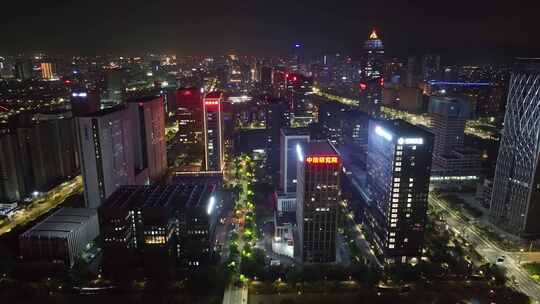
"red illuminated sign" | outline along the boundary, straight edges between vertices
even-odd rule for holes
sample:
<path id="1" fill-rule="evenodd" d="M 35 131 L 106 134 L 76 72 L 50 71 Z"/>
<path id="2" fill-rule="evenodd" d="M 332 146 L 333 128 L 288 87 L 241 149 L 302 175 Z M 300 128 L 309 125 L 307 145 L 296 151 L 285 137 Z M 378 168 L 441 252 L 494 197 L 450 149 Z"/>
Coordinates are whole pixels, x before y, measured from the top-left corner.
<path id="1" fill-rule="evenodd" d="M 309 156 L 306 158 L 306 162 L 312 164 L 337 164 L 339 161 L 338 157 L 332 156 Z"/>
<path id="2" fill-rule="evenodd" d="M 381 78 L 380 81 L 380 86 L 384 86 L 384 78 Z"/>
<path id="3" fill-rule="evenodd" d="M 205 100 L 205 104 L 206 106 L 213 105 L 211 106 L 215 105 L 219 105 L 219 100 Z"/>
<path id="4" fill-rule="evenodd" d="M 192 92 L 188 90 L 187 90 L 183 92 L 183 95 L 188 96 L 192 95 Z"/>
<path id="5" fill-rule="evenodd" d="M 367 89 L 367 84 L 363 82 L 360 83 L 360 88 L 362 91 Z"/>

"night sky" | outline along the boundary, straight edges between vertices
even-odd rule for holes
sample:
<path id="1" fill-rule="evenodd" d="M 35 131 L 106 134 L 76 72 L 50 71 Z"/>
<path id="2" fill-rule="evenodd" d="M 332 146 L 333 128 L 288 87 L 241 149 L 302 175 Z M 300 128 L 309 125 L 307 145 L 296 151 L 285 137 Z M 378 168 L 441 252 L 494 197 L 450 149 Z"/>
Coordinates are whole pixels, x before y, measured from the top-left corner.
<path id="1" fill-rule="evenodd" d="M 218 54 L 234 50 L 242 54 L 265 55 L 278 55 L 287 53 L 292 43 L 298 41 L 304 43 L 307 52 L 317 53 L 333 51 L 342 51 L 352 54 L 358 54 L 372 27 L 378 28 L 390 56 L 418 55 L 427 52 L 437 52 L 457 58 L 486 58 L 497 55 L 522 56 L 540 55 L 540 30 L 539 19 L 540 1 L 498 1 L 470 0 L 436 1 L 412 0 L 390 1 L 383 0 L 329 1 L 280 1 L 262 0 L 224 1 L 94 0 L 2 1 L 0 23 L 0 51 L 45 51 L 89 54 L 102 52 L 133 53 L 145 51 L 171 51 L 182 55 L 197 54 Z"/>

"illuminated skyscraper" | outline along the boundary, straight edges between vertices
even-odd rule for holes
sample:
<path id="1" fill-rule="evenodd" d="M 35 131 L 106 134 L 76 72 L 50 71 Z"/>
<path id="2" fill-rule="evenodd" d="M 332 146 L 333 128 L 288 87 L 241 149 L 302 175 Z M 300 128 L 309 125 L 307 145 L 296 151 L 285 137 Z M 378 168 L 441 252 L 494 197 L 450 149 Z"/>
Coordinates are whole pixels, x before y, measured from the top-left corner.
<path id="1" fill-rule="evenodd" d="M 50 80 L 54 78 L 55 77 L 53 67 L 54 67 L 52 63 L 48 62 L 44 62 L 40 64 L 41 71 L 41 75 L 42 79 L 46 80 Z"/>
<path id="2" fill-rule="evenodd" d="M 433 144 L 433 135 L 426 131 L 401 120 L 389 121 L 379 121 L 371 120 L 369 127 L 367 166 L 367 207 L 365 225 L 372 238 L 376 251 L 383 256 L 386 263 L 405 263 L 420 257 L 424 242 L 424 230 L 426 222 L 429 186 Z"/>
<path id="3" fill-rule="evenodd" d="M 222 92 L 210 92 L 203 98 L 203 117 L 204 129 L 203 127 L 205 150 L 205 165 L 206 171 L 217 171 L 221 172 L 223 168 L 224 157 L 223 152 L 224 147 L 223 136 L 223 125 L 222 108 L 223 96 Z"/>
<path id="4" fill-rule="evenodd" d="M 540 60 L 536 59 L 518 60 L 515 66 L 510 81 L 505 116 L 494 181 L 490 212 L 490 216 L 499 224 L 508 230 L 524 236 L 537 237 L 540 232 L 540 223 L 538 219 L 540 215 L 540 107 Z"/>
<path id="5" fill-rule="evenodd" d="M 296 216 L 297 216 L 300 256 L 302 261 L 308 263 L 331 263 L 336 261 L 336 237 L 338 226 L 339 202 L 341 190 L 340 185 L 341 159 L 335 149 L 328 141 L 306 143 L 298 153 L 300 158 L 298 165 L 297 204 Z"/>
<path id="6" fill-rule="evenodd" d="M 382 41 L 378 36 L 377 32 L 373 30 L 364 46 L 364 53 L 362 57 L 361 68 L 360 94 L 362 102 L 366 102 L 372 104 L 379 104 L 382 100 L 382 96 L 381 92 L 384 84 L 384 77 L 383 73 L 384 67 L 384 46 Z"/>

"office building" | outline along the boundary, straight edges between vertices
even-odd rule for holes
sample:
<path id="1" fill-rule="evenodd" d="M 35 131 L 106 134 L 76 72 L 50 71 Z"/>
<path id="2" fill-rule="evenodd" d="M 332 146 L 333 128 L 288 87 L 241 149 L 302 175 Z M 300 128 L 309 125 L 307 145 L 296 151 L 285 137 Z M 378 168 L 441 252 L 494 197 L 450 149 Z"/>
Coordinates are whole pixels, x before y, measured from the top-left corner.
<path id="1" fill-rule="evenodd" d="M 299 152 L 301 151 L 301 147 L 310 141 L 309 131 L 304 128 L 281 128 L 280 151 L 280 187 L 285 194 L 288 193 L 295 192 L 297 188 L 297 167 L 299 159 Z"/>
<path id="2" fill-rule="evenodd" d="M 331 263 L 336 261 L 336 237 L 338 226 L 339 203 L 340 195 L 340 177 L 342 166 L 340 157 L 333 146 L 329 142 L 318 141 L 306 143 L 299 153 L 300 157 L 298 167 L 297 202 L 296 221 L 298 228 L 299 251 L 298 255 L 304 263 Z"/>
<path id="3" fill-rule="evenodd" d="M 196 269 L 208 264 L 212 254 L 212 241 L 217 218 L 218 198 L 215 192 L 218 185 L 210 180 L 194 180 L 166 185 L 138 186 L 121 186 L 99 209 L 100 225 L 104 242 L 104 254 L 103 259 L 104 269 L 107 274 L 122 274 L 128 272 L 131 268 L 143 266 L 147 275 L 154 276 L 169 276 L 171 270 L 178 266 L 190 269 Z"/>
<path id="4" fill-rule="evenodd" d="M 55 76 L 54 66 L 53 63 L 47 62 L 43 62 L 40 64 L 41 74 L 41 78 L 45 80 L 51 80 L 56 77 Z"/>
<path id="5" fill-rule="evenodd" d="M 29 79 L 33 77 L 33 65 L 31 60 L 23 59 L 17 59 L 15 63 L 15 77 L 20 80 L 25 80 Z"/>
<path id="6" fill-rule="evenodd" d="M 222 107 L 223 99 L 223 93 L 219 92 L 210 92 L 204 97 L 203 108 L 203 120 L 204 126 L 203 130 L 205 150 L 205 165 L 206 171 L 211 171 L 220 172 L 223 170 L 224 154 L 223 121 Z"/>
<path id="7" fill-rule="evenodd" d="M 177 90 L 176 97 L 176 105 L 169 107 L 169 111 L 176 114 L 179 129 L 178 132 L 178 136 L 181 143 L 196 143 L 200 141 L 202 136 L 204 123 L 203 121 L 203 117 L 202 101 L 200 89 L 196 88 L 181 88 Z"/>
<path id="8" fill-rule="evenodd" d="M 281 129 L 290 126 L 290 118 L 287 102 L 281 99 L 273 100 L 266 108 L 265 119 L 266 119 L 265 123 L 267 132 L 267 144 L 268 158 L 270 166 L 273 170 L 279 170 L 280 163 L 280 145 Z"/>
<path id="9" fill-rule="evenodd" d="M 85 201 L 88 208 L 97 208 L 121 185 L 135 184 L 133 149 L 131 143 L 132 139 L 130 118 L 128 109 L 123 105 L 114 107 L 105 109 L 88 115 L 77 117 L 77 123 L 81 168 L 84 184 Z"/>
<path id="10" fill-rule="evenodd" d="M 429 110 L 431 121 L 431 127 L 435 137 L 434 141 L 433 156 L 433 169 L 432 176 L 434 182 L 462 182 L 477 181 L 481 170 L 480 150 L 464 147 L 464 141 L 466 120 L 470 117 L 470 107 L 467 101 L 456 98 L 432 96 L 430 99 Z"/>
<path id="11" fill-rule="evenodd" d="M 311 123 L 317 121 L 318 113 L 312 98 L 313 90 L 313 78 L 304 76 L 304 75 L 296 73 L 292 73 L 286 75 L 286 99 L 289 105 L 289 109 L 291 109 L 290 117 L 291 121 L 291 125 L 301 127 L 307 126 Z"/>
<path id="12" fill-rule="evenodd" d="M 59 262 L 71 267 L 80 256 L 83 251 L 89 248 L 92 242 L 98 237 L 99 233 L 98 217 L 95 209 L 75 208 L 63 207 L 19 236 L 20 254 L 23 261 L 47 261 L 53 263 Z"/>
<path id="13" fill-rule="evenodd" d="M 495 173 L 490 211 L 490 215 L 496 223 L 507 230 L 525 237 L 537 237 L 540 232 L 540 223 L 538 219 L 540 215 L 540 171 L 538 167 L 540 152 L 540 107 L 540 59 L 521 59 L 515 65 L 510 81 L 504 123 Z"/>
<path id="14" fill-rule="evenodd" d="M 373 105 L 382 102 L 382 96 L 381 92 L 384 85 L 384 77 L 383 73 L 384 65 L 384 46 L 382 41 L 378 36 L 377 32 L 373 30 L 368 39 L 364 45 L 364 53 L 362 57 L 361 68 L 360 95 L 362 101 L 368 105 L 362 110 L 369 110 L 368 113 L 372 113 L 374 108 Z"/>
<path id="15" fill-rule="evenodd" d="M 161 180 L 165 176 L 167 169 L 167 162 L 165 132 L 165 116 L 163 98 L 156 96 L 150 96 L 148 97 L 136 98 L 129 100 L 128 105 L 130 113 L 131 130 L 132 138 L 131 142 L 134 152 L 135 176 L 138 184 L 144 184 Z"/>
<path id="16" fill-rule="evenodd" d="M 424 231 L 426 222 L 433 144 L 433 135 L 426 131 L 401 120 L 387 121 L 370 120 L 369 133 L 367 172 L 366 209 L 365 226 L 372 239 L 376 254 L 386 263 L 402 263 L 418 261 L 424 244 Z"/>
<path id="17" fill-rule="evenodd" d="M 427 54 L 422 57 L 422 76 L 424 81 L 437 80 L 441 78 L 441 72 L 440 55 L 432 54 Z"/>

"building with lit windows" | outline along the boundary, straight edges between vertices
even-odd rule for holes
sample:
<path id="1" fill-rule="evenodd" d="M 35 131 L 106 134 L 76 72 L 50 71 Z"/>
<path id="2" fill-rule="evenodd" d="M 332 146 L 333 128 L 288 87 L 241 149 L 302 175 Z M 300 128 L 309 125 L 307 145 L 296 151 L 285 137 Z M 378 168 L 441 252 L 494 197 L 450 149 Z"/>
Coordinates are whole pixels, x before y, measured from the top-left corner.
<path id="1" fill-rule="evenodd" d="M 313 78 L 304 76 L 304 75 L 296 73 L 291 73 L 286 75 L 286 94 L 285 96 L 288 102 L 291 113 L 290 112 L 291 125 L 296 126 L 306 126 L 313 122 L 316 122 L 318 117 L 317 109 L 313 101 Z"/>
<path id="2" fill-rule="evenodd" d="M 189 88 L 181 88 L 176 91 L 176 105 L 169 105 L 169 110 L 171 113 L 175 113 L 178 124 L 178 139 L 180 143 L 189 144 L 200 142 L 203 134 L 203 119 L 202 98 L 200 88 L 191 87 Z"/>
<path id="3" fill-rule="evenodd" d="M 382 88 L 384 85 L 384 77 L 383 73 L 384 67 L 384 46 L 382 41 L 378 36 L 377 32 L 373 30 L 368 39 L 364 45 L 364 53 L 362 57 L 361 68 L 360 93 L 361 101 L 360 105 L 362 109 L 370 114 L 376 111 L 376 107 L 372 106 L 382 102 Z"/>
<path id="4" fill-rule="evenodd" d="M 86 207 L 91 208 L 97 208 L 121 185 L 135 184 L 135 170 L 133 150 L 131 143 L 133 130 L 130 121 L 129 111 L 125 105 L 121 105 L 105 109 L 95 113 L 77 117 L 77 122 L 79 149 Z"/>
<path id="5" fill-rule="evenodd" d="M 56 77 L 55 74 L 54 67 L 53 63 L 48 62 L 44 62 L 40 64 L 41 74 L 42 79 L 47 80 L 51 80 Z"/>
<path id="6" fill-rule="evenodd" d="M 196 269 L 209 263 L 213 252 L 212 242 L 217 221 L 218 196 L 216 194 L 217 184 L 212 181 L 187 181 L 175 184 L 144 186 L 121 186 L 99 209 L 99 216 L 104 246 L 103 264 L 105 272 L 112 275 L 120 275 L 128 273 L 132 268 L 144 267 L 146 274 L 150 276 L 170 276 L 173 269 L 178 266 L 188 269 Z"/>
<path id="7" fill-rule="evenodd" d="M 285 194 L 297 192 L 297 168 L 301 150 L 301 146 L 310 141 L 309 130 L 305 128 L 281 128 L 280 149 L 280 187 Z"/>
<path id="8" fill-rule="evenodd" d="M 134 155 L 135 175 L 137 180 L 137 184 L 145 184 L 158 181 L 165 176 L 167 169 L 167 161 L 165 133 L 165 115 L 163 98 L 156 96 L 150 96 L 148 97 L 136 98 L 129 100 L 128 105 L 130 113 L 130 120 L 132 127 L 132 144 Z"/>
<path id="9" fill-rule="evenodd" d="M 223 97 L 223 92 L 210 92 L 203 98 L 203 120 L 204 126 L 203 130 L 205 150 L 205 167 L 207 171 L 221 172 L 223 169 L 224 156 L 223 119 L 222 109 Z"/>
<path id="10" fill-rule="evenodd" d="M 298 153 L 301 156 L 298 161 L 297 206 L 296 212 L 298 231 L 299 251 L 297 255 L 304 263 L 331 263 L 336 261 L 336 238 L 338 226 L 339 202 L 341 191 L 340 187 L 341 159 L 334 147 L 328 141 L 318 141 L 305 144 Z"/>
<path id="11" fill-rule="evenodd" d="M 365 226 L 373 241 L 374 248 L 381 261 L 388 263 L 403 263 L 415 261 L 420 257 L 424 242 L 424 231 L 427 217 L 428 197 L 433 145 L 433 135 L 426 131 L 401 120 L 387 121 L 370 120 L 367 163 L 366 204 Z"/>
<path id="12" fill-rule="evenodd" d="M 540 160 L 540 107 L 540 59 L 520 59 L 515 65 L 509 84 L 505 118 L 499 150 L 493 186 L 490 214 L 494 222 L 509 231 L 527 237 L 538 237 L 540 233 L 540 223 L 538 219 L 540 215 L 540 170 L 538 165 Z"/>

